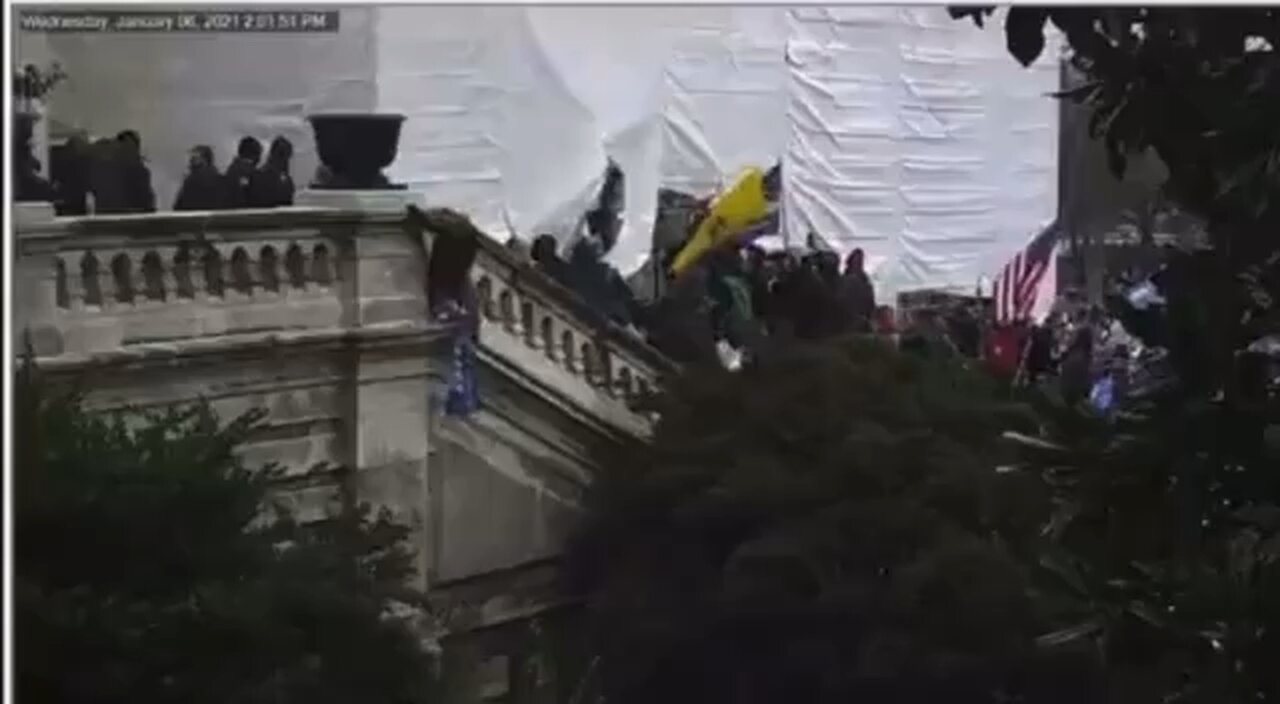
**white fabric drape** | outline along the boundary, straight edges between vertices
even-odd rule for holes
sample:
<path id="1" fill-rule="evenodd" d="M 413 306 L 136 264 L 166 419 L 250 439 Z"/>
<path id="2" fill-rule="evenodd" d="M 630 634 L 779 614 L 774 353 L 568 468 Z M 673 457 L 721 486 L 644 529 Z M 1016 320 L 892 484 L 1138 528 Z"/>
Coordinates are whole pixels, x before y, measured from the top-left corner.
<path id="1" fill-rule="evenodd" d="M 314 35 L 49 35 L 39 42 L 42 54 L 62 62 L 72 78 L 53 94 L 53 117 L 105 137 L 127 127 L 141 131 L 161 206 L 172 203 L 192 144 L 211 144 L 224 165 L 240 136 L 288 136 L 296 146 L 295 181 L 306 184 L 317 166 L 305 115 L 324 110 L 381 110 L 406 114 L 398 159 L 388 174 L 434 203 L 463 210 L 494 236 L 530 239 L 546 231 L 566 238 L 600 186 L 607 158 L 618 162 L 626 176 L 624 230 L 609 258 L 623 273 L 637 269 L 648 255 L 659 187 L 706 195 L 746 166 L 783 165 L 786 240 L 798 246 L 812 229 L 842 255 L 861 246 L 881 295 L 922 288 L 972 289 L 982 275 L 991 275 L 1054 218 L 1057 208 L 1057 105 L 1047 94 L 1058 87 L 1056 42 L 1033 69 L 1022 69 L 1007 54 L 999 20 L 982 30 L 950 19 L 942 7 L 691 7 L 392 6 L 342 9 L 340 32 Z"/>

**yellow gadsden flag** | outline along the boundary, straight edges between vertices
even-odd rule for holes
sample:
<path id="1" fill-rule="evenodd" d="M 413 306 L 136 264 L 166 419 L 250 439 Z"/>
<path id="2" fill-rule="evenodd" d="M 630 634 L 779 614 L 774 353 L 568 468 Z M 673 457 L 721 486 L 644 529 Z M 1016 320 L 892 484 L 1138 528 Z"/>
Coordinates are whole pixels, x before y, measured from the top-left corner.
<path id="1" fill-rule="evenodd" d="M 731 185 L 713 199 L 706 215 L 673 260 L 671 267 L 672 274 L 678 276 L 689 268 L 707 252 L 733 241 L 739 234 L 769 215 L 770 199 L 766 191 L 766 174 L 757 167 L 749 167 L 740 174 Z"/>

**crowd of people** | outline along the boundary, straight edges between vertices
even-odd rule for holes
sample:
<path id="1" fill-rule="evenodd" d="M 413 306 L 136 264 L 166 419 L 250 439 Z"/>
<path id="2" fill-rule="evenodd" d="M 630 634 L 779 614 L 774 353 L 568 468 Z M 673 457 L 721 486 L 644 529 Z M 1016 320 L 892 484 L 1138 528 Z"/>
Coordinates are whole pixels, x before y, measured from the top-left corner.
<path id="1" fill-rule="evenodd" d="M 1006 326 L 991 326 L 984 357 L 993 370 L 1020 384 L 1053 387 L 1069 404 L 1087 402 L 1100 412 L 1107 412 L 1133 388 L 1140 385 L 1142 377 L 1159 355 L 1159 350 L 1148 348 L 1128 332 L 1120 320 L 1100 305 L 1088 305 L 1077 291 L 1069 290 L 1057 297 L 1051 313 L 1040 323 L 1027 322 Z"/>
<path id="2" fill-rule="evenodd" d="M 669 249 L 660 264 L 668 279 L 662 297 L 642 303 L 618 271 L 603 260 L 615 240 L 620 222 L 622 175 L 611 163 L 597 205 L 583 215 L 583 226 L 562 258 L 554 235 L 536 237 L 528 254 L 537 268 L 585 302 L 584 309 L 636 335 L 680 363 L 718 362 L 731 369 L 784 340 L 817 340 L 854 333 L 893 335 L 903 348 L 923 354 L 955 355 L 987 364 L 995 371 L 1022 383 L 1057 383 L 1068 400 L 1089 400 L 1102 407 L 1130 381 L 1134 343 L 1120 324 L 1096 307 L 1083 306 L 1072 293 L 1060 298 L 1053 314 L 1041 324 L 991 325 L 989 306 L 980 298 L 960 298 L 941 308 L 923 308 L 902 316 L 888 306 L 878 306 L 861 250 L 854 249 L 842 263 L 834 252 L 820 250 L 767 252 L 753 244 L 711 250 L 678 276 L 670 276 L 669 266 L 679 248 Z M 55 153 L 50 187 L 59 215 L 155 212 L 156 200 L 139 133 L 127 129 L 112 139 L 87 140 L 76 136 Z M 290 169 L 294 146 L 285 137 L 274 138 L 265 153 L 260 141 L 244 136 L 226 170 L 220 170 L 212 148 L 201 144 L 190 149 L 187 171 L 172 208 L 180 211 L 291 206 L 295 188 Z"/>
<path id="3" fill-rule="evenodd" d="M 1148 353 L 1118 320 L 1073 290 L 1056 297 L 1051 314 L 1041 322 L 1024 321 L 1011 325 L 995 324 L 991 300 L 973 296 L 943 297 L 944 303 L 900 310 L 878 304 L 861 250 L 854 249 L 842 263 L 834 252 L 818 250 L 766 252 L 755 245 L 714 249 L 677 277 L 668 275 L 665 293 L 652 302 L 640 302 L 620 274 L 602 259 L 609 237 L 601 237 L 598 228 L 589 227 L 562 258 L 553 235 L 536 237 L 529 254 L 535 266 L 586 303 L 585 308 L 649 342 L 677 363 L 717 362 L 730 369 L 786 340 L 818 340 L 850 334 L 879 334 L 893 337 L 903 349 L 917 354 L 951 356 L 986 367 L 1016 384 L 1054 385 L 1069 402 L 1088 402 L 1104 413 L 1134 383 L 1139 355 Z"/>
<path id="4" fill-rule="evenodd" d="M 157 206 L 151 171 L 143 155 L 141 137 L 135 130 L 124 130 L 114 138 L 103 138 L 91 142 L 83 136 L 75 135 L 51 154 L 50 196 L 59 215 L 113 214 L 155 212 Z M 295 189 L 290 171 L 293 149 L 291 142 L 283 137 L 273 138 L 264 160 L 262 143 L 252 137 L 244 137 L 240 142 L 235 157 L 224 172 L 218 169 L 213 149 L 205 144 L 190 149 L 187 171 L 173 205 L 174 210 L 213 210 L 243 208 L 266 208 L 292 205 Z"/>
<path id="5" fill-rule="evenodd" d="M 864 267 L 862 252 L 856 249 L 842 264 L 832 252 L 767 252 L 755 246 L 712 251 L 692 268 L 671 279 L 664 295 L 652 302 L 640 302 L 621 275 L 603 260 L 604 244 L 601 237 L 588 235 L 571 244 L 567 257 L 560 257 L 555 237 L 543 234 L 534 240 L 529 254 L 536 266 L 556 282 L 578 295 L 595 313 L 647 340 L 674 360 L 684 363 L 717 360 L 735 368 L 746 356 L 759 353 L 769 342 L 784 338 L 814 340 L 857 331 L 870 332 L 876 322 L 877 309 L 873 287 Z"/>

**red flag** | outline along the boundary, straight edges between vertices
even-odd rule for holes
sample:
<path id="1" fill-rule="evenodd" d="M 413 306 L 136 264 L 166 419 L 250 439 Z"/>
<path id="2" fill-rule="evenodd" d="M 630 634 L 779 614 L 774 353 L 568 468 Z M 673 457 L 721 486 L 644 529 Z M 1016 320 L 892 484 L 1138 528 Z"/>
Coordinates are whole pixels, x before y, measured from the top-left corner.
<path id="1" fill-rule="evenodd" d="M 1023 338 L 1021 329 L 1015 326 L 1001 325 L 991 329 L 987 335 L 985 357 L 992 371 L 1002 375 L 1013 376 L 1017 373 L 1021 358 Z"/>

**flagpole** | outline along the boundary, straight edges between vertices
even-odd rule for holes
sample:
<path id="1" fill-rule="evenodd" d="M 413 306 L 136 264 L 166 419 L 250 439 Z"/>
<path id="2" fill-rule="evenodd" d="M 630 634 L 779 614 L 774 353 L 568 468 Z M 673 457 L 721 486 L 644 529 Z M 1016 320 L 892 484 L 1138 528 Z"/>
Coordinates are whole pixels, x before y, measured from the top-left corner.
<path id="1" fill-rule="evenodd" d="M 1020 385 L 1027 372 L 1027 366 L 1029 362 L 1029 356 L 1031 339 L 1031 335 L 1027 334 L 1023 340 L 1020 340 L 1019 359 L 1013 382 L 1014 386 Z"/>

